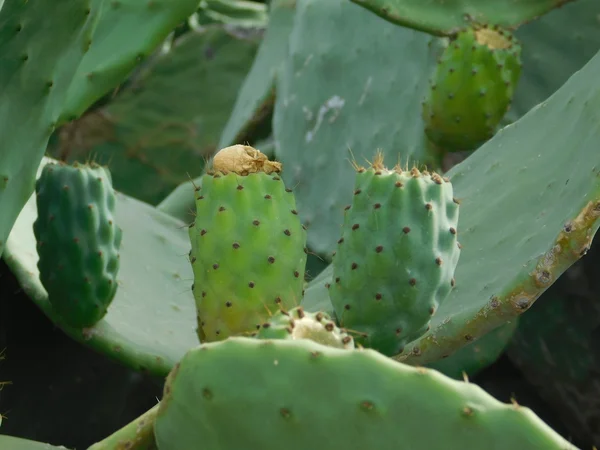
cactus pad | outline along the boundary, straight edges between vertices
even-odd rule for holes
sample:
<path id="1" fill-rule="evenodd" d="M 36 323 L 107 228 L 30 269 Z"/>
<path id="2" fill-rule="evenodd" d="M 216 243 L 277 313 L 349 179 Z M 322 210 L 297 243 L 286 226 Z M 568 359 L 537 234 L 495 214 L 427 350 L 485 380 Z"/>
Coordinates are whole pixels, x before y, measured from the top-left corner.
<path id="1" fill-rule="evenodd" d="M 480 27 L 482 28 L 468 28 L 462 31 L 451 41 L 442 54 L 432 79 L 429 95 L 423 106 L 423 119 L 426 125 L 425 132 L 432 142 L 448 151 L 474 150 L 493 135 L 497 126 L 509 108 L 521 71 L 521 46 L 509 32 L 498 28 Z"/>
<path id="2" fill-rule="evenodd" d="M 492 21 L 508 28 L 513 28 L 536 19 L 554 8 L 560 7 L 573 0 L 536 0 L 521 2 L 516 2 L 512 0 L 434 0 L 425 2 L 410 0 L 350 0 L 368 9 L 379 16 L 391 22 L 404 27 L 408 27 L 436 35 L 451 35 L 456 30 L 475 20 L 486 23 Z"/>
<path id="3" fill-rule="evenodd" d="M 352 337 L 337 327 L 335 323 L 328 314 L 321 312 L 312 313 L 304 311 L 303 307 L 297 307 L 288 312 L 284 311 L 279 311 L 267 322 L 263 324 L 255 336 L 260 339 L 309 339 L 318 343 L 332 347 L 349 349 L 354 348 L 354 343 Z"/>
<path id="4" fill-rule="evenodd" d="M 33 227 L 39 258 L 38 265 L 41 281 L 48 293 L 50 304 L 69 326 L 83 328 L 92 326 L 105 316 L 117 289 L 117 275 L 120 263 L 119 250 L 123 233 L 114 219 L 115 197 L 108 170 L 95 164 L 89 165 L 76 164 L 72 166 L 60 163 L 45 165 L 36 184 L 36 194 L 38 215 Z"/>
<path id="5" fill-rule="evenodd" d="M 8 450 L 70 450 L 65 447 L 61 446 L 55 446 L 45 443 L 24 439 L 6 435 L 0 435 L 0 448 Z"/>
<path id="6" fill-rule="evenodd" d="M 196 219 L 189 229 L 192 250 L 190 260 L 194 273 L 194 293 L 198 314 L 198 332 L 201 341 L 222 340 L 234 334 L 255 332 L 271 315 L 282 308 L 287 310 L 299 305 L 302 295 L 306 257 L 305 249 L 306 233 L 297 215 L 294 196 L 291 190 L 286 188 L 279 174 L 282 165 L 268 159 L 263 153 L 249 146 L 236 145 L 220 150 L 213 158 L 212 167 L 202 180 L 202 186 L 196 193 Z"/>
<path id="7" fill-rule="evenodd" d="M 345 350 L 328 347 L 306 340 L 297 341 L 283 340 L 266 341 L 237 337 L 220 342 L 205 344 L 188 352 L 167 378 L 155 425 L 156 442 L 161 450 L 187 450 L 197 448 L 224 450 L 247 448 L 266 450 L 280 449 L 284 442 L 286 450 L 314 449 L 316 442 L 336 443 L 330 448 L 396 450 L 400 449 L 425 450 L 443 447 L 448 450 L 461 450 L 473 448 L 528 450 L 566 450 L 575 448 L 544 423 L 528 408 L 501 403 L 475 385 L 450 379 L 435 371 L 399 364 L 372 350 Z"/>
<path id="8" fill-rule="evenodd" d="M 390 170 L 383 165 L 383 157 L 379 153 L 369 169 L 358 167 L 352 204 L 346 208 L 342 234 L 333 261 L 333 281 L 330 286 L 330 296 L 340 325 L 362 334 L 356 341 L 390 356 L 400 353 L 407 343 L 421 336 L 428 329 L 430 320 L 454 286 L 454 273 L 460 254 L 457 232 L 459 207 L 454 199 L 451 182 L 437 174 L 416 170 L 403 170 L 398 166 Z"/>

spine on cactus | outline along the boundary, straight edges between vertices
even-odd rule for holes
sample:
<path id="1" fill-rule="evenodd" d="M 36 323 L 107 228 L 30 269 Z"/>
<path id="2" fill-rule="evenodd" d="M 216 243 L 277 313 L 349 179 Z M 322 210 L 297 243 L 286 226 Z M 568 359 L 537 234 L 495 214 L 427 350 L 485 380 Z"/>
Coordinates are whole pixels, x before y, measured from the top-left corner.
<path id="1" fill-rule="evenodd" d="M 196 190 L 196 219 L 189 229 L 191 244 L 190 261 L 194 274 L 193 292 L 197 309 L 198 335 L 201 342 L 222 340 L 233 335 L 252 335 L 278 310 L 290 310 L 299 304 L 302 296 L 306 258 L 306 232 L 300 221 L 291 189 L 286 188 L 280 174 L 282 168 L 279 163 L 270 160 L 259 151 L 249 146 L 235 145 L 221 150 L 213 157 L 212 166 L 202 178 L 202 187 Z"/>
<path id="2" fill-rule="evenodd" d="M 37 218 L 33 226 L 39 258 L 38 265 L 41 281 L 48 294 L 48 299 L 54 309 L 67 325 L 78 328 L 91 327 L 105 316 L 117 290 L 117 275 L 120 265 L 119 255 L 122 233 L 115 220 L 115 198 L 109 170 L 96 164 L 84 165 L 76 163 L 72 165 L 51 163 L 44 166 L 36 185 Z"/>
<path id="3" fill-rule="evenodd" d="M 257 333 L 255 338 L 262 339 L 284 339 L 289 340 L 308 339 L 323 345 L 336 348 L 349 349 L 354 348 L 354 342 L 352 337 L 338 327 L 328 314 L 321 312 L 312 313 L 306 311 L 301 307 L 297 307 L 288 312 L 283 310 L 278 312 L 267 322 L 263 324 Z"/>
<path id="4" fill-rule="evenodd" d="M 459 32 L 442 54 L 432 79 L 428 97 L 423 104 L 422 116 L 425 123 L 425 131 L 429 139 L 434 143 L 449 151 L 473 150 L 492 136 L 497 126 L 509 108 L 521 71 L 521 45 L 511 33 L 498 27 L 472 27 Z"/>
<path id="5" fill-rule="evenodd" d="M 357 167 L 355 189 L 352 204 L 346 207 L 342 236 L 333 259 L 333 278 L 329 287 L 330 297 L 340 326 L 359 333 L 355 342 L 390 356 L 400 353 L 406 344 L 424 334 L 428 329 L 430 319 L 454 286 L 454 272 L 460 255 L 460 245 L 457 240 L 458 204 L 454 199 L 451 182 L 435 173 L 413 169 L 404 171 L 398 166 L 388 170 L 383 163 L 383 157 L 379 152 L 369 168 Z"/>

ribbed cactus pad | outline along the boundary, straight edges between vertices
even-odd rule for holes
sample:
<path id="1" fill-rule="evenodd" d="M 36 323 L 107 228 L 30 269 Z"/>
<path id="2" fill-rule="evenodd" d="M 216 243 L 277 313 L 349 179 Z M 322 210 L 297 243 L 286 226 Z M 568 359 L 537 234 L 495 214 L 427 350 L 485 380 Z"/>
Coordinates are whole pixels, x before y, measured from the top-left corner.
<path id="1" fill-rule="evenodd" d="M 292 340 L 303 339 L 309 339 L 315 342 L 332 347 L 349 349 L 354 348 L 354 342 L 352 337 L 342 330 L 337 327 L 334 320 L 326 313 L 320 312 L 307 312 L 301 307 L 297 307 L 288 312 L 283 310 L 278 312 L 271 317 L 268 322 L 262 324 L 255 337 L 259 339 L 288 339 Z"/>
<path id="2" fill-rule="evenodd" d="M 186 225 L 144 203 L 116 192 L 115 221 L 123 229 L 123 239 L 120 252 L 119 286 L 106 316 L 93 327 L 84 329 L 68 326 L 60 318 L 50 303 L 46 289 L 42 285 L 37 265 L 38 261 L 33 225 L 37 217 L 36 198 L 32 196 L 20 214 L 8 240 L 3 257 L 28 296 L 56 325 L 72 338 L 136 370 L 164 376 L 187 350 L 198 344 L 195 328 L 195 307 L 190 285 L 193 275 L 187 256 L 189 249 L 189 240 Z M 47 163 L 56 161 L 45 158 L 39 169 L 39 176 Z"/>
<path id="3" fill-rule="evenodd" d="M 298 217 L 293 191 L 285 186 L 280 175 L 280 166 L 252 147 L 237 145 L 220 150 L 215 156 L 210 171 L 203 177 L 202 186 L 196 194 L 196 220 L 189 230 L 192 249 L 190 260 L 194 273 L 193 290 L 198 312 L 198 332 L 201 341 L 212 341 L 224 339 L 232 335 L 254 333 L 272 314 L 283 308 L 287 310 L 299 305 L 302 295 L 306 257 L 305 249 L 306 233 Z"/>
<path id="4" fill-rule="evenodd" d="M 431 319 L 455 284 L 454 273 L 460 254 L 458 235 L 459 206 L 453 196 L 452 183 L 435 173 L 422 172 L 415 168 L 403 170 L 398 166 L 391 169 L 385 168 L 382 154 L 377 154 L 370 168 L 357 167 L 354 195 L 352 203 L 346 207 L 345 218 L 333 263 L 333 278 L 329 289 L 338 322 L 344 327 L 360 333 L 356 341 L 390 356 L 400 353 L 407 343 L 419 337 L 427 331 Z"/>
<path id="5" fill-rule="evenodd" d="M 308 248 L 328 260 L 335 247 L 343 217 L 343 208 L 351 201 L 354 177 L 350 159 L 361 161 L 371 158 L 377 148 L 396 162 L 399 152 L 403 164 L 409 159 L 436 169 L 437 157 L 428 152 L 420 113 L 421 103 L 428 86 L 427 74 L 434 69 L 437 46 L 430 36 L 388 23 L 346 0 L 297 0 L 293 29 L 289 42 L 289 53 L 277 78 L 277 95 L 273 124 L 277 157 L 284 165 L 283 177 L 287 185 L 293 186 L 302 220 L 308 228 Z"/>
<path id="6" fill-rule="evenodd" d="M 119 251 L 123 233 L 114 217 L 115 197 L 109 172 L 106 168 L 96 165 L 68 165 L 60 163 L 45 165 L 36 183 L 36 199 L 38 215 L 33 227 L 39 258 L 38 264 L 40 279 L 48 294 L 49 300 L 57 314 L 71 327 L 83 328 L 92 326 L 105 316 L 118 287 L 117 279 L 120 263 Z"/>
<path id="7" fill-rule="evenodd" d="M 372 350 L 345 350 L 328 347 L 309 341 L 263 341 L 247 338 L 233 338 L 226 341 L 203 345 L 188 352 L 167 378 L 155 425 L 156 442 L 161 450 L 187 450 L 200 447 L 215 450 L 231 450 L 245 448 L 268 450 L 280 449 L 283 441 L 287 450 L 303 450 L 315 447 L 315 442 L 325 442 L 329 448 L 353 450 L 365 449 L 394 450 L 402 449 L 427 450 L 438 448 L 461 450 L 473 448 L 531 450 L 567 450 L 575 448 L 544 423 L 528 408 L 499 402 L 476 385 L 452 380 L 435 371 L 399 364 Z"/>
<path id="8" fill-rule="evenodd" d="M 511 0 L 433 0 L 425 1 L 403 0 L 351 0 L 392 23 L 438 35 L 448 35 L 472 21 L 487 23 L 493 22 L 503 26 L 514 28 L 522 24 L 533 20 L 553 9 L 561 6 L 572 0 L 538 0 L 518 2 Z"/>
<path id="9" fill-rule="evenodd" d="M 0 53 L 2 60 L 0 67 L 0 90 L 2 101 L 0 108 L 0 208 L 0 256 L 5 248 L 6 240 L 17 217 L 33 190 L 35 175 L 49 139 L 60 115 L 69 85 L 81 59 L 87 51 L 102 1 L 98 0 L 58 0 L 50 2 L 42 2 L 18 0 L 5 0 L 0 7 Z"/>
<path id="10" fill-rule="evenodd" d="M 64 122 L 72 120 L 80 116 L 96 101 L 123 82 L 133 69 L 156 49 L 176 26 L 187 18 L 197 9 L 198 0 L 105 0 L 93 34 L 88 52 L 81 62 L 74 77 L 64 104 L 60 121 Z"/>
<path id="11" fill-rule="evenodd" d="M 420 338 L 408 344 L 398 359 L 411 364 L 423 365 L 451 354 L 468 342 L 479 337 L 526 311 L 563 272 L 586 253 L 600 225 L 600 155 L 596 144 L 600 139 L 600 130 L 595 112 L 600 106 L 600 85 L 597 75 L 600 71 L 600 52 L 584 68 L 571 77 L 553 96 L 509 127 L 502 130 L 467 159 L 447 173 L 454 187 L 454 195 L 460 202 L 461 257 L 456 272 L 456 287 L 432 319 L 431 330 Z M 307 287 L 303 306 L 310 310 L 314 304 L 328 312 L 326 283 L 332 283 L 333 265 Z"/>
<path id="12" fill-rule="evenodd" d="M 514 94 L 521 71 L 521 46 L 511 33 L 496 27 L 475 27 L 463 30 L 451 41 L 442 54 L 432 78 L 428 98 L 424 103 L 422 112 L 427 136 L 437 145 L 448 151 L 474 150 L 493 135 L 497 126 L 507 111 Z"/>

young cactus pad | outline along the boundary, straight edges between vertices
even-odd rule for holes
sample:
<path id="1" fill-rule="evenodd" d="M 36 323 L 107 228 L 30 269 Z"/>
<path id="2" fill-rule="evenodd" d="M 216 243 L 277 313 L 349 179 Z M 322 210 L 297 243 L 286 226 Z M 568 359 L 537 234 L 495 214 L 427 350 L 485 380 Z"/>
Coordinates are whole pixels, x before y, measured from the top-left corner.
<path id="1" fill-rule="evenodd" d="M 291 190 L 286 188 L 280 176 L 281 164 L 271 161 L 259 151 L 249 146 L 237 145 L 220 150 L 214 157 L 211 169 L 202 178 L 202 186 L 196 193 L 196 220 L 188 229 L 192 246 L 190 260 L 194 273 L 193 291 L 197 309 L 199 338 L 202 342 L 220 340 L 236 334 L 252 334 L 279 309 L 288 310 L 299 305 L 302 295 L 306 257 L 305 249 L 306 233 L 296 211 L 295 199 Z"/>
<path id="2" fill-rule="evenodd" d="M 114 221 L 115 197 L 108 169 L 97 165 L 69 165 L 60 163 L 45 165 L 35 185 L 38 216 L 33 225 L 39 258 L 38 265 L 41 281 L 48 294 L 49 303 L 69 326 L 80 328 L 91 327 L 104 317 L 117 290 L 117 274 L 120 266 L 119 255 L 122 232 Z"/>
<path id="3" fill-rule="evenodd" d="M 357 342 L 391 356 L 401 352 L 405 344 L 421 336 L 427 331 L 431 318 L 454 285 L 454 272 L 460 255 L 460 245 L 457 240 L 458 205 L 454 200 L 451 182 L 437 174 L 414 169 L 406 171 L 397 166 L 390 170 L 384 167 L 382 154 L 378 154 L 369 169 L 357 167 L 353 203 L 346 208 L 342 234 L 333 262 L 333 279 L 329 287 L 330 296 L 339 325 L 362 334 L 356 338 Z"/>
<path id="4" fill-rule="evenodd" d="M 521 71 L 521 47 L 514 36 L 507 31 L 496 28 L 481 27 L 464 29 L 451 41 L 442 54 L 432 79 L 428 99 L 424 102 L 422 114 L 426 125 L 425 132 L 431 141 L 449 151 L 473 150 L 492 136 L 497 126 L 509 108 Z"/>
<path id="5" fill-rule="evenodd" d="M 154 429 L 159 450 L 185 450 L 196 449 L 225 450 L 249 449 L 272 450 L 303 450 L 317 448 L 337 450 L 429 450 L 433 449 L 456 450 L 475 449 L 498 450 L 564 450 L 575 449 L 527 408 L 501 403 L 476 385 L 450 379 L 435 371 L 404 365 L 371 350 L 346 350 L 327 347 L 308 340 L 282 340 L 264 341 L 236 336 L 225 341 L 205 344 L 189 351 L 167 378 Z"/>
<path id="6" fill-rule="evenodd" d="M 297 307 L 288 312 L 282 310 L 275 314 L 270 321 L 263 324 L 255 337 L 262 339 L 309 339 L 321 344 L 337 348 L 349 349 L 354 348 L 353 338 L 343 331 L 339 329 L 329 315 L 323 312 L 312 313 L 304 311 L 303 307 Z"/>

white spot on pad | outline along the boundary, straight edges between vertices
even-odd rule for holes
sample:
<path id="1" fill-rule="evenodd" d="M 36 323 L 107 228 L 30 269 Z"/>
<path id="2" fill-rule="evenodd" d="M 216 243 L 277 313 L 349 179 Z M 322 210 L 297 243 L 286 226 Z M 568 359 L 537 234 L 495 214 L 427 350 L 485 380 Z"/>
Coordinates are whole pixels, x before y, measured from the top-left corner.
<path id="1" fill-rule="evenodd" d="M 306 142 L 311 142 L 321 125 L 325 116 L 329 111 L 333 111 L 332 115 L 329 119 L 329 123 L 333 123 L 338 116 L 346 101 L 340 97 L 336 95 L 326 101 L 320 108 L 317 114 L 316 122 L 312 130 L 307 131 L 305 138 Z"/>

